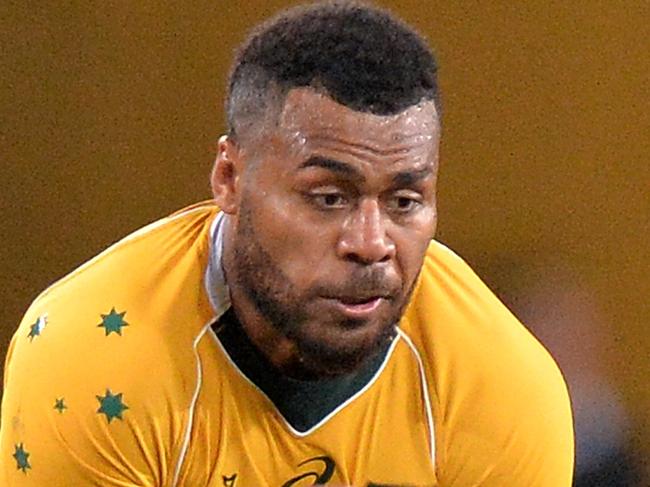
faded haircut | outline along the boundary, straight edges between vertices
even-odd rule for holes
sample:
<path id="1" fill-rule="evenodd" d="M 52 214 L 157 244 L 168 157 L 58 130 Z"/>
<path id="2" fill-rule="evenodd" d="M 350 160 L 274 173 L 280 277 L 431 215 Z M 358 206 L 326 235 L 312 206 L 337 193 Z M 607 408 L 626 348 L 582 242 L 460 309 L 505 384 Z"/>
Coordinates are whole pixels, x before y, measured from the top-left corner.
<path id="1" fill-rule="evenodd" d="M 381 115 L 393 115 L 423 101 L 433 100 L 440 115 L 436 59 L 424 39 L 413 29 L 387 11 L 357 2 L 332 1 L 297 7 L 283 12 L 255 28 L 237 52 L 229 78 L 226 108 L 229 136 L 234 137 L 263 120 L 275 102 L 278 108 L 289 90 L 299 87 L 313 87 L 323 92 L 337 102 L 354 110 Z"/>

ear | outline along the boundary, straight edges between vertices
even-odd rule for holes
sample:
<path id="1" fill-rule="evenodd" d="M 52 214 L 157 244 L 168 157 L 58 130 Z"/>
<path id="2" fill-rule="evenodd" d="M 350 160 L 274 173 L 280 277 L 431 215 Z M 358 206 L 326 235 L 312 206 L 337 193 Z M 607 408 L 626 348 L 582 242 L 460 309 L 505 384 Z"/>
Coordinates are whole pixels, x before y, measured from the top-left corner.
<path id="1" fill-rule="evenodd" d="M 217 155 L 211 175 L 211 185 L 214 199 L 219 208 L 227 214 L 235 214 L 239 205 L 241 187 L 240 183 L 243 170 L 243 162 L 240 156 L 240 151 L 236 143 L 232 139 L 225 135 L 219 138 Z"/>

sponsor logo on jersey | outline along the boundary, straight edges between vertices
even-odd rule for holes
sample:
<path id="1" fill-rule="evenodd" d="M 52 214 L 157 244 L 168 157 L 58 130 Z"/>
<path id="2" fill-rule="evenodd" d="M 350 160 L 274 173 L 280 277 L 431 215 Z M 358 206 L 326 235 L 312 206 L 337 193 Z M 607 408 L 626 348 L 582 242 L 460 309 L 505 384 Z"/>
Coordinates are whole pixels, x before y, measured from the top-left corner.
<path id="1" fill-rule="evenodd" d="M 306 460 L 297 465 L 300 467 L 308 465 L 311 470 L 300 474 L 286 481 L 281 487 L 289 487 L 301 485 L 315 485 L 324 484 L 332 478 L 336 467 L 334 460 L 328 456 L 318 456 Z M 311 484 L 302 483 L 302 481 L 308 479 L 312 480 Z"/>
<path id="2" fill-rule="evenodd" d="M 336 463 L 330 456 L 316 456 L 308 459 L 298 464 L 298 467 L 305 467 L 305 471 L 298 474 L 283 483 L 281 487 L 307 487 L 311 486 L 324 485 L 333 478 L 336 468 Z M 377 483 L 370 481 L 365 487 L 416 487 L 409 484 L 395 484 Z M 222 478 L 224 487 L 235 487 L 235 483 L 238 475 L 235 473 L 229 476 L 222 475 Z"/>
<path id="3" fill-rule="evenodd" d="M 234 487 L 236 482 L 237 474 L 235 473 L 229 476 L 223 475 L 222 474 L 222 478 L 224 487 Z"/>

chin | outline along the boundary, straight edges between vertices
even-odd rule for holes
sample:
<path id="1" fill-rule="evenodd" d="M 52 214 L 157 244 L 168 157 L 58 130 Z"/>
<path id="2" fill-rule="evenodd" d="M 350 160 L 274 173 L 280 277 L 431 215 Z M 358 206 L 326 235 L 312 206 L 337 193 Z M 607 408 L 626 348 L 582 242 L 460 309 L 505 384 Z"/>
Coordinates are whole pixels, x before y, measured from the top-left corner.
<path id="1" fill-rule="evenodd" d="M 292 337 L 300 354 L 302 367 L 316 376 L 335 376 L 351 373 L 358 369 L 368 360 L 375 356 L 389 342 L 394 338 L 396 332 L 393 320 L 380 323 L 368 323 L 345 321 L 336 323 L 307 325 Z"/>

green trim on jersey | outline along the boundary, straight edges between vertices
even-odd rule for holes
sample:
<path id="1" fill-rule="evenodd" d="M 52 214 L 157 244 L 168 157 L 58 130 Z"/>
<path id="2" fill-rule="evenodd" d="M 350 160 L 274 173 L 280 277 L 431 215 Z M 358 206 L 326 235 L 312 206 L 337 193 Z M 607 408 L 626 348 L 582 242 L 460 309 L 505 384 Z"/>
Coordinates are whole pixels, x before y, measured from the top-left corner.
<path id="1" fill-rule="evenodd" d="M 379 370 L 389 351 L 392 341 L 387 341 L 379 352 L 354 373 L 329 379 L 309 381 L 298 380 L 289 378 L 280 373 L 254 346 L 244 331 L 231 307 L 224 314 L 218 323 L 213 324 L 213 328 L 223 346 L 232 360 L 242 373 L 268 397 L 289 424 L 299 432 L 304 433 L 315 426 L 327 416 L 366 386 Z"/>

